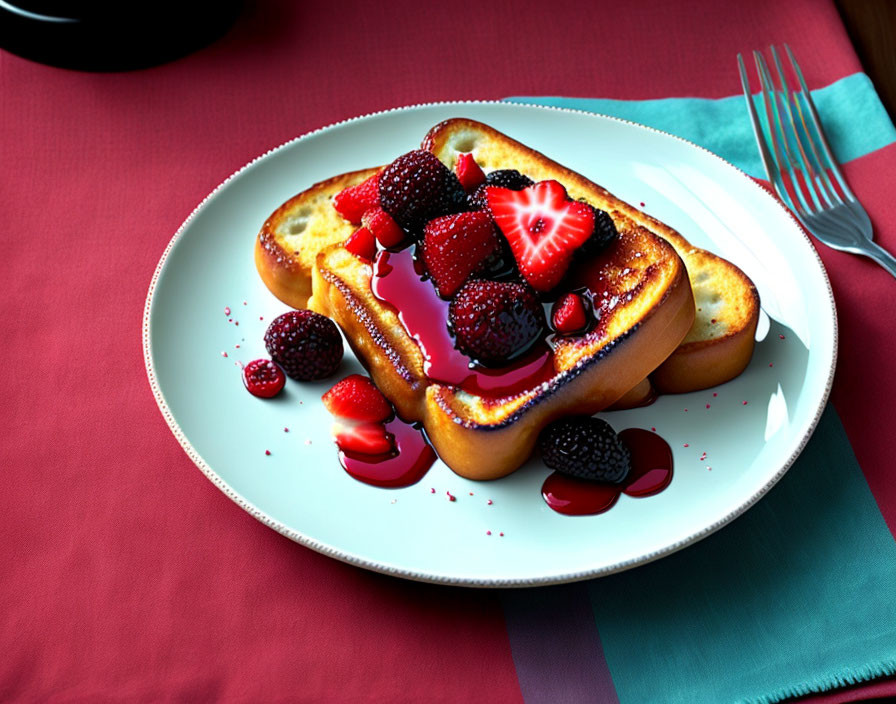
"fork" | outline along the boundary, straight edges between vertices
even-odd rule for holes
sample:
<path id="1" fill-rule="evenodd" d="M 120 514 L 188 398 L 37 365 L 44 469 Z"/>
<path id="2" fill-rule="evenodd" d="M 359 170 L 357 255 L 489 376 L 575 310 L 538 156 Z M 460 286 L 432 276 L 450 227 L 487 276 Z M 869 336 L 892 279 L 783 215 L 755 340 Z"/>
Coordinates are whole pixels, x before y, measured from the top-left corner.
<path id="1" fill-rule="evenodd" d="M 828 247 L 870 257 L 896 278 L 896 258 L 873 241 L 872 225 L 866 212 L 847 184 L 837 164 L 821 126 L 817 111 L 802 73 L 789 47 L 785 43 L 784 48 L 800 89 L 791 91 L 776 46 L 769 47 L 778 78 L 777 88 L 761 51 L 753 52 L 760 83 L 766 118 L 767 134 L 764 130 L 754 103 L 742 54 L 737 56 L 741 80 L 750 118 L 766 173 L 777 194 L 810 233 Z M 839 189 L 835 187 L 830 175 L 834 176 Z"/>

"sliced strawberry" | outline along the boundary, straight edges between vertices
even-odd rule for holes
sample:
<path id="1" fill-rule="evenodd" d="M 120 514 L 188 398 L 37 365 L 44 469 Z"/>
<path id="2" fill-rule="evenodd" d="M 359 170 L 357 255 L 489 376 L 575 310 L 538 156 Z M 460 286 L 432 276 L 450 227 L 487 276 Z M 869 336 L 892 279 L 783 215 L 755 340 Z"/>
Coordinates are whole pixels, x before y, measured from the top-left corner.
<path id="1" fill-rule="evenodd" d="M 440 295 L 444 298 L 450 298 L 470 276 L 481 268 L 489 257 L 497 253 L 500 248 L 499 236 L 489 215 L 480 211 L 443 216 L 430 221 L 425 227 L 422 254 L 423 261 Z"/>
<path id="2" fill-rule="evenodd" d="M 360 224 L 363 214 L 371 208 L 379 206 L 379 196 L 378 183 L 379 173 L 377 173 L 360 183 L 346 188 L 333 197 L 333 206 L 342 217 L 354 224 Z"/>
<path id="3" fill-rule="evenodd" d="M 362 217 L 362 221 L 364 225 L 373 235 L 379 243 L 385 247 L 393 247 L 403 242 L 406 236 L 405 232 L 386 211 L 377 206 L 366 211 Z"/>
<path id="4" fill-rule="evenodd" d="M 476 161 L 471 153 L 460 153 L 455 163 L 455 172 L 466 193 L 472 193 L 475 189 L 486 181 L 486 176 Z"/>
<path id="5" fill-rule="evenodd" d="M 589 327 L 589 314 L 587 304 L 581 295 L 571 292 L 560 297 L 552 306 L 551 321 L 553 329 L 559 333 L 566 334 L 573 334 L 583 332 Z"/>
<path id="6" fill-rule="evenodd" d="M 363 422 L 355 424 L 334 424 L 334 434 L 336 443 L 340 450 L 368 455 L 382 455 L 394 451 L 394 437 L 388 432 L 382 423 Z"/>
<path id="7" fill-rule="evenodd" d="M 352 235 L 347 239 L 344 245 L 351 253 L 358 257 L 371 261 L 373 260 L 377 252 L 376 241 L 370 230 L 365 227 L 361 227 Z"/>
<path id="8" fill-rule="evenodd" d="M 384 396 L 369 378 L 358 374 L 353 374 L 340 381 L 322 396 L 323 403 L 329 412 L 337 417 L 370 422 L 377 422 L 384 421 L 392 415 L 393 411 L 391 406 Z"/>
<path id="9" fill-rule="evenodd" d="M 507 239 L 523 277 L 537 290 L 549 291 L 559 283 L 568 269 L 573 254 L 592 234 L 595 222 L 593 211 L 590 205 L 569 200 L 565 189 L 558 181 L 549 180 L 536 183 L 520 191 L 490 186 L 485 189 L 489 208 L 496 223 Z"/>

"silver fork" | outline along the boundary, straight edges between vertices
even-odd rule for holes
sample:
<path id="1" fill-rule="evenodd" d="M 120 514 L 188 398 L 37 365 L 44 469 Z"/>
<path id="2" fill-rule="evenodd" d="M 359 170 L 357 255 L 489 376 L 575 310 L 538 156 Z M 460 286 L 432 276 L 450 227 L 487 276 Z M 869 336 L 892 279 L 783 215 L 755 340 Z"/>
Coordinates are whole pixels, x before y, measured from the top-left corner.
<path id="1" fill-rule="evenodd" d="M 789 47 L 785 43 L 784 47 L 799 85 L 799 90 L 790 90 L 777 49 L 772 45 L 771 54 L 778 78 L 777 88 L 762 53 L 753 51 L 760 82 L 766 116 L 767 134 L 764 130 L 753 100 L 742 55 L 737 54 L 740 75 L 750 117 L 765 170 L 777 194 L 796 216 L 806 229 L 821 242 L 833 248 L 866 256 L 874 260 L 896 278 L 896 258 L 873 241 L 872 225 L 866 212 L 846 183 L 823 132 L 814 103 L 801 71 Z M 838 191 L 828 174 L 833 174 L 839 187 Z"/>

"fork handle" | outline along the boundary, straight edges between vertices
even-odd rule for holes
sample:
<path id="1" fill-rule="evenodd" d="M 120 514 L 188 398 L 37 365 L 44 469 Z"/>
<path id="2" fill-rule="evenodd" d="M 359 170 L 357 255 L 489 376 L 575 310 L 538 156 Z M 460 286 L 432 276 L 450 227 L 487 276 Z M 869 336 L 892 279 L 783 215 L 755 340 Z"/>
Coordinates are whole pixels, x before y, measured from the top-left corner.
<path id="1" fill-rule="evenodd" d="M 873 241 L 868 241 L 867 246 L 863 245 L 861 253 L 867 256 L 875 261 L 879 264 L 893 276 L 896 277 L 896 258 L 882 247 Z"/>

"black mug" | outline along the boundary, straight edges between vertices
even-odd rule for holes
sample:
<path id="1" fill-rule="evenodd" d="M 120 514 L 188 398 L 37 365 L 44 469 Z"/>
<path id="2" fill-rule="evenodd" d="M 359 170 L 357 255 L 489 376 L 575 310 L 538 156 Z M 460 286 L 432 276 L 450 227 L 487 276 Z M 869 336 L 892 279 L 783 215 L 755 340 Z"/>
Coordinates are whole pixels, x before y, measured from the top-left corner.
<path id="1" fill-rule="evenodd" d="M 143 68 L 171 61 L 207 45 L 224 34 L 236 20 L 242 8 L 242 0 L 160 0 L 148 2 L 69 0 L 0 0 L 0 47 L 16 55 L 42 63 L 71 69 L 91 71 L 119 71 Z"/>

